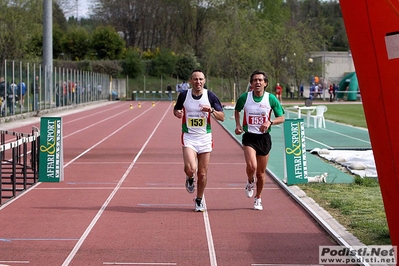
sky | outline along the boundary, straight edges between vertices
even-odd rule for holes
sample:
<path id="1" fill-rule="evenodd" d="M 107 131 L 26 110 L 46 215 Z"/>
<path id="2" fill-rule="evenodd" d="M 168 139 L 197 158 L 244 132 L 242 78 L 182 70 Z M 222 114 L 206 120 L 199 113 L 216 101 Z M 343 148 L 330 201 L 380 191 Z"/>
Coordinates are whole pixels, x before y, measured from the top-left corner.
<path id="1" fill-rule="evenodd" d="M 79 9 L 78 10 L 78 14 L 79 18 L 82 17 L 88 17 L 89 9 L 89 4 L 90 6 L 89 0 L 76 0 L 78 1 L 78 5 Z M 75 14 L 76 16 L 76 13 Z"/>

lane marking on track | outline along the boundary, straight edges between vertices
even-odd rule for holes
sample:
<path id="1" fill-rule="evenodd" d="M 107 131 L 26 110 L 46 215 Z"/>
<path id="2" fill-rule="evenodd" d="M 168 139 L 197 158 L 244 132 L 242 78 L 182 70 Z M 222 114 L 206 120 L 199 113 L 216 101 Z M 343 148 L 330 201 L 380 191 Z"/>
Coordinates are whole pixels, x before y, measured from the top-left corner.
<path id="1" fill-rule="evenodd" d="M 159 265 L 177 265 L 177 263 L 147 263 L 131 262 L 103 262 L 103 265 L 156 265 L 154 266 Z"/>
<path id="2" fill-rule="evenodd" d="M 212 236 L 210 222 L 208 214 L 207 207 L 205 199 L 205 195 L 203 195 L 203 199 L 202 199 L 204 206 L 205 210 L 203 213 L 204 222 L 208 245 L 208 249 L 210 258 L 210 265 L 213 266 L 217 266 L 216 254 L 213 241 L 213 237 Z"/>
<path id="3" fill-rule="evenodd" d="M 323 146 L 329 149 L 334 149 L 334 147 L 329 146 L 326 144 L 318 141 L 314 139 L 310 138 L 309 137 L 305 135 L 305 139 L 308 140 L 313 141 L 313 142 Z"/>
<path id="4" fill-rule="evenodd" d="M 152 109 L 147 109 L 142 113 L 122 126 L 113 132 L 103 139 L 92 146 L 64 165 L 64 169 L 65 168 L 87 153 L 93 149 L 94 148 L 101 144 L 114 135 L 129 125 L 137 119 L 144 115 L 146 113 Z M 154 133 L 154 132 L 150 135 L 151 138 Z M 142 150 L 140 150 L 139 154 L 141 154 Z M 146 145 L 149 140 L 146 140 L 148 141 L 144 144 Z M 157 128 L 159 125 L 159 124 L 155 127 Z M 163 117 L 167 114 L 165 113 Z"/>
<path id="5" fill-rule="evenodd" d="M 0 266 L 9 266 L 9 264 L 30 264 L 30 261 L 0 261 L 0 263 L 8 263 L 6 264 L 0 264 Z"/>
<path id="6" fill-rule="evenodd" d="M 112 108 L 104 109 L 106 110 L 101 109 L 101 111 L 97 112 L 94 113 L 89 115 L 83 116 L 80 117 L 70 121 L 66 122 L 64 122 L 64 126 L 66 124 L 73 123 L 78 121 L 83 120 L 96 115 L 106 112 L 108 112 L 113 109 L 119 109 L 122 107 L 117 105 L 118 106 L 113 106 Z M 126 111 L 128 110 L 126 110 L 122 112 L 120 113 L 122 113 Z M 91 108 L 94 109 L 98 107 L 93 107 L 95 108 Z M 89 109 L 86 111 L 90 110 L 92 109 Z"/>
<path id="7" fill-rule="evenodd" d="M 335 131 L 327 129 L 322 128 L 322 130 L 327 131 L 331 133 L 335 133 L 334 134 L 343 136 L 343 137 L 359 141 L 359 142 L 368 143 L 366 144 L 371 144 L 371 142 L 367 140 L 362 139 L 355 137 L 345 134 Z"/>
<path id="8" fill-rule="evenodd" d="M 145 165 L 149 164 L 154 165 L 180 165 L 183 163 L 181 162 L 162 162 L 156 161 L 158 162 L 136 162 L 136 164 L 141 164 Z M 74 164 L 85 164 L 89 165 L 94 164 L 92 165 L 103 164 L 130 164 L 130 162 L 107 162 L 99 161 L 97 162 L 77 162 Z M 210 162 L 209 165 L 246 165 L 245 162 L 235 163 L 220 163 Z"/>
<path id="9" fill-rule="evenodd" d="M 74 135 L 83 131 L 99 124 L 106 121 L 118 116 L 125 112 L 127 112 L 128 111 L 123 111 L 123 112 L 116 114 L 112 116 L 106 118 L 90 125 L 86 127 L 80 129 L 74 132 L 67 135 L 63 136 L 64 139 Z M 129 124 L 131 122 L 130 120 Z M 150 109 L 146 110 L 147 111 Z"/>
<path id="10" fill-rule="evenodd" d="M 111 186 L 109 187 L 67 187 L 57 188 L 53 187 L 43 188 L 36 188 L 36 190 L 109 190 L 114 188 Z M 118 189 L 123 190 L 185 190 L 184 188 L 182 189 L 180 185 L 179 187 L 121 187 Z M 243 188 L 241 187 L 223 187 L 215 188 L 209 187 L 207 186 L 206 190 L 243 190 Z M 280 188 L 278 187 L 275 187 L 271 188 L 264 188 L 264 190 L 280 190 Z"/>
<path id="11" fill-rule="evenodd" d="M 152 109 L 150 108 L 149 108 L 139 115 L 111 134 L 98 143 L 92 146 L 92 147 L 85 151 L 81 154 L 73 159 L 73 160 L 69 162 L 64 164 L 64 169 L 73 162 L 95 147 L 100 144 L 113 135 L 143 115 L 150 110 Z M 0 211 L 17 200 L 21 198 L 28 193 L 33 190 L 41 184 L 41 182 L 37 182 L 37 183 L 33 185 L 28 189 L 19 194 L 18 196 L 12 199 L 11 199 L 0 206 Z M 71 133 L 73 134 L 67 135 L 70 136 L 75 133 Z M 107 120 L 106 118 L 105 120 L 101 120 L 103 121 Z M 81 132 L 82 130 L 78 131 Z M 27 152 L 30 153 L 31 151 Z"/>
<path id="12" fill-rule="evenodd" d="M 0 238 L 0 242 L 4 242 L 21 241 L 75 241 L 79 239 L 77 238 Z"/>
<path id="13" fill-rule="evenodd" d="M 106 208 L 122 185 L 122 184 L 128 175 L 131 171 L 144 150 L 164 119 L 168 111 L 169 113 L 170 105 L 166 110 L 162 117 L 149 136 L 146 141 L 121 178 L 118 183 L 113 190 L 89 225 L 66 259 L 65 260 L 62 265 L 65 266 L 69 265 L 74 257 L 93 228 L 102 215 Z M 91 147 L 67 163 L 64 167 L 66 167 L 100 144 L 127 126 L 134 121 L 139 117 L 147 112 L 152 109 L 148 109 L 140 115 L 130 121 Z"/>
<path id="14" fill-rule="evenodd" d="M 151 204 L 141 203 L 137 205 L 140 207 L 169 207 L 167 206 L 174 207 L 179 206 L 183 207 L 188 206 L 192 206 L 192 204 Z"/>

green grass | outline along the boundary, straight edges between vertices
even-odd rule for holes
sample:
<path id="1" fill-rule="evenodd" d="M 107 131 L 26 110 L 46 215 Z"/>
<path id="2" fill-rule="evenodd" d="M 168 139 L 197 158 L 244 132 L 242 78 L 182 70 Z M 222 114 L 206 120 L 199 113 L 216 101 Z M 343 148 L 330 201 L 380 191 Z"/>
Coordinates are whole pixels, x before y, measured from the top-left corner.
<path id="1" fill-rule="evenodd" d="M 363 105 L 358 103 L 353 103 L 347 102 L 349 103 L 338 103 L 326 104 L 328 110 L 324 115 L 327 120 L 330 120 L 359 127 L 367 128 L 367 126 L 363 108 Z M 292 100 L 284 100 L 284 107 L 293 106 Z M 314 105 L 326 103 L 321 101 L 320 101 L 314 101 Z"/>
<path id="2" fill-rule="evenodd" d="M 353 184 L 336 184 L 310 183 L 298 185 L 306 194 L 317 202 L 322 207 L 331 214 L 334 218 L 363 243 L 367 245 L 390 245 L 391 243 L 382 197 L 378 180 L 371 178 L 365 178 L 355 177 Z M 328 110 L 325 114 L 326 119 L 359 127 L 367 127 L 366 121 L 362 104 L 348 103 L 341 103 L 337 104 L 327 104 Z M 287 101 L 285 104 L 290 105 Z M 316 104 L 321 102 L 314 102 Z"/>
<path id="3" fill-rule="evenodd" d="M 389 236 L 389 232 L 384 209 L 379 185 L 377 180 L 370 178 L 364 178 L 356 177 L 354 183 L 350 184 L 334 184 L 312 183 L 298 185 L 307 195 L 313 199 L 322 207 L 327 211 L 342 225 L 350 232 L 354 235 L 363 243 L 367 245 L 390 245 L 391 243 Z"/>
<path id="4" fill-rule="evenodd" d="M 328 110 L 325 114 L 326 119 L 355 126 L 360 127 L 367 128 L 365 117 L 362 104 L 330 104 L 327 106 Z"/>

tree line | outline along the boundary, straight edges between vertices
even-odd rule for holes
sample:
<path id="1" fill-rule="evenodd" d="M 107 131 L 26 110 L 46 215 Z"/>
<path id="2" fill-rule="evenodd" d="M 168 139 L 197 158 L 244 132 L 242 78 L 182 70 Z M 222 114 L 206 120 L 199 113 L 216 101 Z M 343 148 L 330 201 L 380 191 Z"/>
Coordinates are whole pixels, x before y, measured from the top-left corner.
<path id="1" fill-rule="evenodd" d="M 349 47 L 338 1 L 302 0 L 125 0 L 92 0 L 90 16 L 83 18 L 75 18 L 75 1 L 59 0 L 53 2 L 53 54 L 56 64 L 68 64 L 77 68 L 89 68 L 96 64 L 96 70 L 113 75 L 128 75 L 132 77 L 143 75 L 159 76 L 164 75 L 187 79 L 191 68 L 200 67 L 209 75 L 227 78 L 233 83 L 248 76 L 255 69 L 264 69 L 276 83 L 294 79 L 299 84 L 320 66 L 309 64 L 309 57 L 312 51 L 347 51 Z M 0 18 L 0 60 L 41 60 L 42 53 L 43 11 L 43 0 L 0 0 L 0 7 L 2 11 Z"/>

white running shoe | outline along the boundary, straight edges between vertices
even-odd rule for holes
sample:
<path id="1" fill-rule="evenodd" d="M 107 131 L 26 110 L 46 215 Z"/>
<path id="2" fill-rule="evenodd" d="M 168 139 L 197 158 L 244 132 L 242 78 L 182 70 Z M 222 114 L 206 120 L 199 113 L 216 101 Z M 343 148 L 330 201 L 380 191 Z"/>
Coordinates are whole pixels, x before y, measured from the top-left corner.
<path id="1" fill-rule="evenodd" d="M 255 197 L 254 202 L 254 210 L 263 210 L 262 202 L 261 198 L 259 198 Z"/>
<path id="2" fill-rule="evenodd" d="M 250 183 L 248 180 L 245 188 L 245 192 L 247 197 L 250 198 L 253 196 L 254 190 L 253 191 L 254 187 L 254 182 Z"/>
<path id="3" fill-rule="evenodd" d="M 195 206 L 195 211 L 198 212 L 204 212 L 205 210 L 205 208 L 203 204 L 202 199 L 200 200 L 202 201 L 198 201 L 197 198 L 194 198 Z"/>

